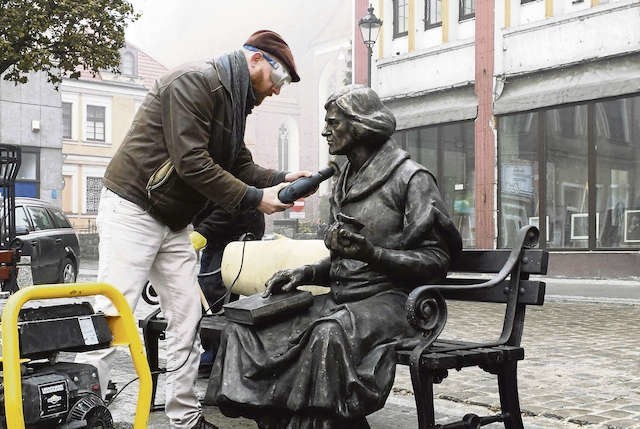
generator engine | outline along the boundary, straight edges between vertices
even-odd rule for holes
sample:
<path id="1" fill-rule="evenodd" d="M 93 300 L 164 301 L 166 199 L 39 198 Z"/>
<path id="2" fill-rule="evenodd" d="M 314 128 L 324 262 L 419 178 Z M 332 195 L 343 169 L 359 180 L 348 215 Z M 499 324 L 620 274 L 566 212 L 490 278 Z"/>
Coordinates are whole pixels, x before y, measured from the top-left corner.
<path id="1" fill-rule="evenodd" d="M 20 357 L 32 359 L 21 365 L 21 378 L 23 413 L 26 429 L 74 429 L 78 428 L 101 429 L 110 429 L 114 427 L 111 414 L 102 398 L 98 372 L 94 366 L 75 362 L 56 362 L 57 354 L 62 351 L 79 352 L 109 346 L 112 336 L 103 313 L 94 313 L 89 303 L 82 303 L 30 308 L 23 308 L 20 312 L 18 327 L 20 350 Z M 4 387 L 0 391 L 0 429 L 6 429 L 6 420 L 4 400 Z M 5 369 L 0 379 L 3 387 L 7 374 Z"/>

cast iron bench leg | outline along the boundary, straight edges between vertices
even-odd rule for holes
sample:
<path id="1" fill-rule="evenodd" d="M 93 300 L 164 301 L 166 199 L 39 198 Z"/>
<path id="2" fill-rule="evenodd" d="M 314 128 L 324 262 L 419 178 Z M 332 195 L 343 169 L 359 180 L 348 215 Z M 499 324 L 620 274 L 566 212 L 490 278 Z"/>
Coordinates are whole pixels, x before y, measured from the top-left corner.
<path id="1" fill-rule="evenodd" d="M 523 424 L 519 402 L 517 383 L 517 361 L 512 361 L 504 364 L 498 372 L 497 376 L 498 380 L 500 398 L 502 413 L 504 414 L 508 413 L 509 417 L 504 421 L 505 429 L 523 429 Z"/>
<path id="2" fill-rule="evenodd" d="M 420 365 L 411 364 L 410 369 L 417 411 L 419 429 L 435 429 L 435 421 L 433 395 L 433 377 L 429 371 L 425 371 L 420 368 Z"/>

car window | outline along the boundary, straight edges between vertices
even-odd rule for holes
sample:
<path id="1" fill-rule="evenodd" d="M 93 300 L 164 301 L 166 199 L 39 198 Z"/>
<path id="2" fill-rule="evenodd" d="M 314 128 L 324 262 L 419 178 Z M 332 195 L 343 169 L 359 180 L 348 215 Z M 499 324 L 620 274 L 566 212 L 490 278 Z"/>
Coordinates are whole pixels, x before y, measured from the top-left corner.
<path id="1" fill-rule="evenodd" d="M 54 229 L 55 227 L 52 219 L 44 207 L 27 207 L 36 230 Z"/>
<path id="2" fill-rule="evenodd" d="M 52 216 L 53 217 L 56 228 L 71 228 L 71 226 L 68 220 L 61 210 L 60 210 L 56 208 L 49 208 L 49 211 Z"/>
<path id="3" fill-rule="evenodd" d="M 30 230 L 30 227 L 28 218 L 27 214 L 22 206 L 19 206 L 15 208 L 15 224 L 16 228 L 23 227 L 27 229 L 25 230 Z"/>
<path id="4" fill-rule="evenodd" d="M 23 207 L 18 205 L 15 209 L 15 226 L 17 231 L 21 226 L 29 232 L 30 228 L 28 217 Z M 8 218 L 6 217 L 2 219 L 0 228 L 1 228 L 0 234 L 3 240 L 8 238 Z"/>

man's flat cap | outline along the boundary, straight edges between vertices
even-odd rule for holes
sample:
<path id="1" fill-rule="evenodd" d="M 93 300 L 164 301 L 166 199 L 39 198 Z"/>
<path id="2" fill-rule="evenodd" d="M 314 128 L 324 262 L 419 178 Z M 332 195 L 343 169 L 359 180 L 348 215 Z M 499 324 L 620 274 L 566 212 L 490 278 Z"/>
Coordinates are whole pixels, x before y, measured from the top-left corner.
<path id="1" fill-rule="evenodd" d="M 297 72 L 293 56 L 289 47 L 279 34 L 269 30 L 259 30 L 252 34 L 245 43 L 245 45 L 250 45 L 276 57 L 288 70 L 291 76 L 292 82 L 297 82 L 301 80 Z"/>

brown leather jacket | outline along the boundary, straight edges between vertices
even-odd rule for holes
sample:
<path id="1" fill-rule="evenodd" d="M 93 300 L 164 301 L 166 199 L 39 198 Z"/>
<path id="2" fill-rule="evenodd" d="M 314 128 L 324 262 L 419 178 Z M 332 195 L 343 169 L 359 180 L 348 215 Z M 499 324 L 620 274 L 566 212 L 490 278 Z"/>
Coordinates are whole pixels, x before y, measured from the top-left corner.
<path id="1" fill-rule="evenodd" d="M 229 211 L 236 209 L 247 191 L 247 184 L 260 188 L 274 185 L 282 172 L 263 168 L 254 163 L 250 152 L 243 143 L 234 145 L 231 137 L 232 121 L 232 106 L 230 89 L 223 86 L 213 63 L 184 66 L 165 75 L 158 80 L 141 105 L 123 142 L 107 168 L 104 178 L 105 186 L 120 196 L 137 204 L 174 230 L 186 227 L 208 199 Z"/>

